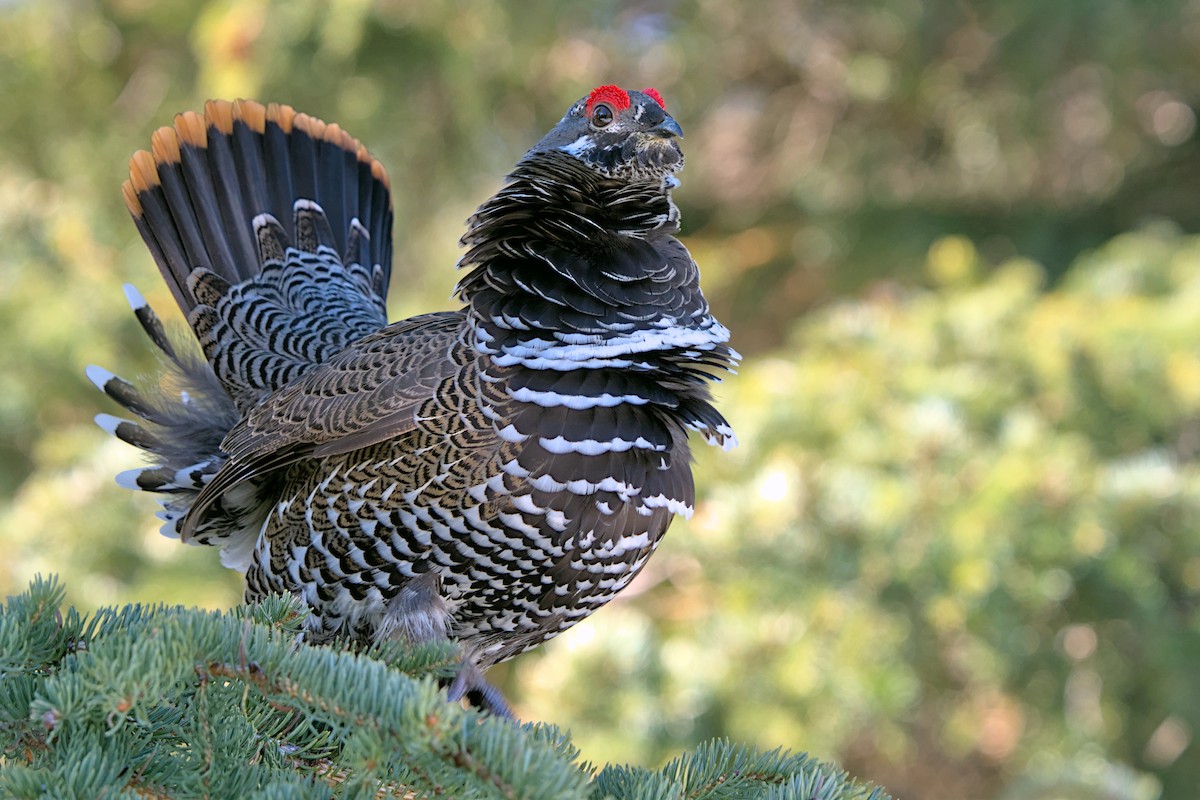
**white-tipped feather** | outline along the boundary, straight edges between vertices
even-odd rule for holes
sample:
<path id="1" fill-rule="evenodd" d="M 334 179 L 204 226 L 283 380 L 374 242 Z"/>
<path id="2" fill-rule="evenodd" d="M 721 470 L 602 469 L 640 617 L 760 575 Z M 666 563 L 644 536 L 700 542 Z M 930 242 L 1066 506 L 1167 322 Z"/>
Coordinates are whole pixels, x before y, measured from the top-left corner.
<path id="1" fill-rule="evenodd" d="M 115 479 L 117 484 L 124 488 L 132 490 L 140 490 L 141 488 L 137 483 L 137 479 L 144 470 L 142 467 L 123 471 L 117 474 Z"/>
<path id="2" fill-rule="evenodd" d="M 259 228 L 272 223 L 278 225 L 279 223 L 274 215 L 267 213 L 260 213 L 253 218 L 252 223 L 253 229 L 258 230 Z"/>
<path id="3" fill-rule="evenodd" d="M 123 422 L 127 422 L 127 420 L 105 413 L 95 415 L 94 420 L 95 424 L 110 435 L 116 436 L 117 427 Z"/>
<path id="4" fill-rule="evenodd" d="M 116 377 L 113 373 L 103 368 L 96 365 L 89 365 L 85 371 L 88 378 L 98 388 L 103 391 L 108 381 Z"/>
<path id="5" fill-rule="evenodd" d="M 132 284 L 126 283 L 123 287 L 126 298 L 130 306 L 135 312 L 147 306 L 148 304 L 143 295 Z"/>

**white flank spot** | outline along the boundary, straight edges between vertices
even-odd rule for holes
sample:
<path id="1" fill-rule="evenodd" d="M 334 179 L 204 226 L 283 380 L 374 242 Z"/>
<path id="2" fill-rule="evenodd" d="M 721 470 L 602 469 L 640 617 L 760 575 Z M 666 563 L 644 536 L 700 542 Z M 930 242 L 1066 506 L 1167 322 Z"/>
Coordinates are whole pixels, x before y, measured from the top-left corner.
<path id="1" fill-rule="evenodd" d="M 341 468 L 340 466 L 334 466 L 333 470 L 330 473 L 319 485 L 319 490 L 324 493 L 328 493 L 330 485 L 331 485 L 333 480 L 337 478 Z"/>
<path id="2" fill-rule="evenodd" d="M 516 429 L 514 425 L 510 424 L 502 429 L 497 429 L 497 435 L 504 441 L 512 443 L 521 443 L 528 439 L 528 435 L 523 434 Z"/>
<path id="3" fill-rule="evenodd" d="M 507 475 L 518 478 L 527 478 L 531 473 L 521 465 L 517 459 L 512 459 L 501 466 L 502 472 Z"/>
<path id="4" fill-rule="evenodd" d="M 489 477 L 485 484 L 485 486 L 497 494 L 503 495 L 509 493 L 504 484 L 503 473 L 496 473 Z"/>
<path id="5" fill-rule="evenodd" d="M 534 515 L 541 515 L 546 512 L 534 503 L 530 495 L 517 495 L 512 497 L 512 506 L 518 510 Z"/>
<path id="6" fill-rule="evenodd" d="M 549 474 L 544 474 L 529 482 L 532 487 L 541 491 L 550 492 L 554 492 L 561 491 L 566 485 L 553 479 Z"/>

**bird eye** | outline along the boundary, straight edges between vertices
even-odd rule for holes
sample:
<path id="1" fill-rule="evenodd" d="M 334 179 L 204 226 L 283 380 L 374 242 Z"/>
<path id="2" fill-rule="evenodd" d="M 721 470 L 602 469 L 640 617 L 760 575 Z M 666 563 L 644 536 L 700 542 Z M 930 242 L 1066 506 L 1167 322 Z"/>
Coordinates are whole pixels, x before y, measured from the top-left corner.
<path id="1" fill-rule="evenodd" d="M 606 127 L 611 124 L 614 118 L 613 112 L 610 106 L 604 103 L 597 103 L 594 107 L 591 113 L 591 122 L 595 127 L 600 128 Z"/>

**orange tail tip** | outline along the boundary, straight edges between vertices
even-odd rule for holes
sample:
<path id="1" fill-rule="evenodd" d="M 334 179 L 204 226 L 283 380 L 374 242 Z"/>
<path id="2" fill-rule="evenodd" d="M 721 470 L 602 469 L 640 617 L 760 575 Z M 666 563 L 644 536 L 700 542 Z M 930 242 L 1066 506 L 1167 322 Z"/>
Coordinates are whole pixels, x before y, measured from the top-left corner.
<path id="1" fill-rule="evenodd" d="M 152 134 L 149 149 L 135 152 L 129 163 L 129 180 L 121 187 L 124 201 L 180 307 L 188 314 L 196 303 L 188 288 L 188 277 L 195 268 L 205 268 L 232 285 L 253 277 L 261 267 L 252 221 L 265 212 L 280 221 L 289 239 L 293 234 L 293 209 L 297 200 L 313 201 L 323 209 L 333 227 L 334 243 L 343 253 L 357 236 L 351 234 L 355 218 L 369 234 L 369 244 L 359 255 L 372 266 L 380 265 L 386 278 L 390 272 L 392 209 L 389 178 L 382 164 L 356 139 L 342 128 L 279 103 L 265 104 L 244 100 L 209 100 L 202 114 L 190 111 L 176 115 L 173 126 L 160 128 Z"/>

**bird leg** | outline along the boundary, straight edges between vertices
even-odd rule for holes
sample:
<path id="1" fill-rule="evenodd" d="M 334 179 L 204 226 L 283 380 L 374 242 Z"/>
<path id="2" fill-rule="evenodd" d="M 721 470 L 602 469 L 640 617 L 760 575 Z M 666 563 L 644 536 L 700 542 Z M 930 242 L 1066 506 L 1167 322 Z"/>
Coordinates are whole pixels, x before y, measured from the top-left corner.
<path id="1" fill-rule="evenodd" d="M 487 681 L 478 667 L 467 658 L 463 659 L 457 674 L 447 691 L 450 702 L 456 702 L 466 697 L 471 705 L 486 711 L 499 718 L 515 721 L 516 719 L 501 692 Z"/>
<path id="2" fill-rule="evenodd" d="M 414 644 L 449 640 L 450 613 L 442 595 L 440 578 L 434 571 L 428 571 L 409 580 L 389 604 L 386 612 L 377 629 L 377 637 L 382 638 L 401 637 Z M 465 696 L 471 705 L 505 719 L 515 719 L 501 692 L 485 680 L 481 671 L 469 656 L 464 654 L 457 673 L 448 690 L 449 700 L 456 703 Z"/>

